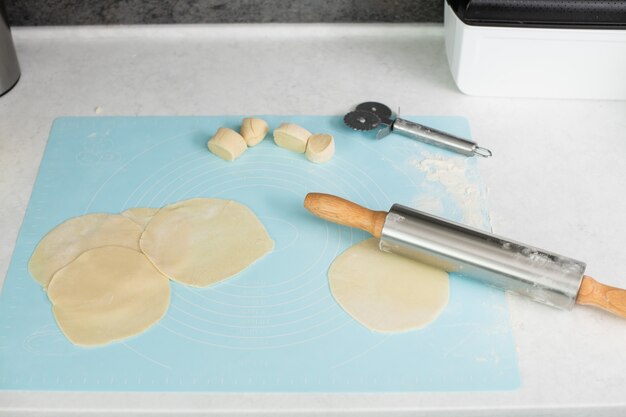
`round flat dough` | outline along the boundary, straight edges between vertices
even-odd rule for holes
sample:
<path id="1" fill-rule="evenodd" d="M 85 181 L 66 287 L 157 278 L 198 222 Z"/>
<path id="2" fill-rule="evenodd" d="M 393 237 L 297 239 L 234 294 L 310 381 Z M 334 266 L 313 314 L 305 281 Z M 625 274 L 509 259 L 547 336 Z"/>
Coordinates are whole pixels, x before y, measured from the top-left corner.
<path id="1" fill-rule="evenodd" d="M 406 331 L 423 327 L 435 320 L 447 304 L 449 291 L 448 276 L 446 272 L 397 255 L 379 251 L 379 239 L 372 238 L 361 242 L 348 249 L 336 258 L 330 267 L 328 275 L 331 290 L 335 299 L 348 314 L 372 331 L 388 333 Z"/>
<path id="2" fill-rule="evenodd" d="M 237 202 L 219 199 L 198 198 L 182 201 L 162 208 L 150 221 L 140 239 L 140 248 L 161 272 L 172 279 L 181 283 L 197 287 L 204 287 L 233 276 L 246 268 L 272 250 L 275 245 L 260 221 L 248 207 Z"/>
<path id="3" fill-rule="evenodd" d="M 161 319 L 167 311 L 170 300 L 170 291 L 169 280 L 159 272 L 143 254 L 134 250 L 117 246 L 107 246 L 88 250 L 55 274 L 48 287 L 47 293 L 53 305 L 53 313 L 63 333 L 75 344 L 85 346 L 96 346 L 127 338 L 142 332 Z"/>
<path id="4" fill-rule="evenodd" d="M 151 208 L 138 207 L 128 209 L 120 213 L 122 215 L 128 218 L 138 224 L 144 230 L 146 226 L 159 209 Z"/>
<path id="5" fill-rule="evenodd" d="M 72 218 L 54 228 L 39 242 L 30 259 L 28 267 L 32 277 L 42 285 L 46 287 L 54 273 L 71 262 L 84 252 L 93 248 L 111 245 L 127 247 L 139 251 L 139 241 L 143 228 L 131 220 L 121 215 L 113 214 L 96 213 Z"/>

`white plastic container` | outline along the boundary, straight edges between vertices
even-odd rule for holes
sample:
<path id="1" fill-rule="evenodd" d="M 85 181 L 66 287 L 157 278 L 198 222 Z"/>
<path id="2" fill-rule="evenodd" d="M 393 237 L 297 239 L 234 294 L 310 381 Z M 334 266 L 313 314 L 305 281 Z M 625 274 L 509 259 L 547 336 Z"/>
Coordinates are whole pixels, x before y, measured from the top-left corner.
<path id="1" fill-rule="evenodd" d="M 485 96 L 608 99 L 626 100 L 626 29 L 509 27 L 469 25 L 463 22 L 446 1 L 444 15 L 445 39 L 447 57 L 453 77 L 459 89 L 468 95 Z"/>

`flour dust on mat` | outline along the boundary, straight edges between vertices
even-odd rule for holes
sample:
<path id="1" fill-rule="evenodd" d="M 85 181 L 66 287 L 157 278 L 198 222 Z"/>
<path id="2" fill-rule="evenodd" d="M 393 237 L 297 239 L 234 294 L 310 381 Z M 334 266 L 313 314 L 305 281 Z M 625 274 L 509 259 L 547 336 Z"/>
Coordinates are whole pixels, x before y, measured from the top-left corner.
<path id="1" fill-rule="evenodd" d="M 424 173 L 428 182 L 441 185 L 454 200 L 457 205 L 462 211 L 462 222 L 469 226 L 483 229 L 489 226 L 486 221 L 481 209 L 482 205 L 482 197 L 477 184 L 468 179 L 468 159 L 464 157 L 455 157 L 445 158 L 441 156 L 431 156 L 424 159 L 412 158 L 409 163 Z M 437 215 L 443 215 L 443 207 L 440 201 L 433 201 L 433 197 L 423 196 L 414 202 L 416 208 Z"/>
<path id="2" fill-rule="evenodd" d="M 228 278 L 241 272 L 273 249 L 274 243 L 261 222 L 247 206 L 230 200 L 203 198 L 198 198 L 179 202 L 165 207 L 158 211 L 150 221 L 140 239 L 140 248 L 162 273 L 178 282 L 197 287 L 204 287 Z"/>
<path id="3" fill-rule="evenodd" d="M 448 274 L 442 270 L 393 254 L 379 251 L 379 239 L 371 238 L 352 246 L 337 257 L 329 268 L 328 275 L 331 292 L 341 307 L 357 321 L 372 331 L 387 333 L 403 332 L 423 327 L 435 320 L 447 305 L 449 293 Z"/>
<path id="4" fill-rule="evenodd" d="M 127 338 L 143 332 L 162 318 L 167 311 L 170 301 L 170 287 L 168 278 L 162 275 L 143 254 L 138 251 L 118 246 L 107 246 L 86 251 L 55 274 L 49 284 L 47 292 L 53 306 L 53 313 L 59 326 L 68 339 L 76 345 L 89 346 L 96 346 Z"/>
<path id="5" fill-rule="evenodd" d="M 115 214 L 96 213 L 72 218 L 59 225 L 49 232 L 38 244 L 29 261 L 28 268 L 33 278 L 46 288 L 54 273 L 75 259 L 81 254 L 87 250 L 108 245 L 121 246 L 139 251 L 139 238 L 143 230 L 137 223 L 123 216 Z"/>

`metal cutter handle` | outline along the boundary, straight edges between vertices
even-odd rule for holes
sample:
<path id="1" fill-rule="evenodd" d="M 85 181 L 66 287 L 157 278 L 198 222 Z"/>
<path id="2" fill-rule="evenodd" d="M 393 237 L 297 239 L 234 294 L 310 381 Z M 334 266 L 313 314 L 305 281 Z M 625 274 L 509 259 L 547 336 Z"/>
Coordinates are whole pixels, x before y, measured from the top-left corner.
<path id="1" fill-rule="evenodd" d="M 484 157 L 490 157 L 492 154 L 490 150 L 480 147 L 474 142 L 420 124 L 403 119 L 398 118 L 393 122 L 392 131 L 400 133 L 417 140 L 446 149 L 469 156 L 478 155 Z"/>

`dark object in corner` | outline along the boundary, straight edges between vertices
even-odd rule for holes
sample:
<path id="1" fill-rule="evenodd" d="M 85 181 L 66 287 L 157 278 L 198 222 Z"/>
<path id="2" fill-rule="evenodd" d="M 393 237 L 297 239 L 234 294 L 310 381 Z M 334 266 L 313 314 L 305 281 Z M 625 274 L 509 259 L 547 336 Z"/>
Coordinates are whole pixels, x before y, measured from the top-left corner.
<path id="1" fill-rule="evenodd" d="M 468 25 L 489 26 L 504 26 L 560 28 L 626 29 L 626 0 L 561 0 L 557 1 L 553 0 L 446 0 L 460 20 Z"/>
<path id="2" fill-rule="evenodd" d="M 16 85 L 20 76 L 20 70 L 16 53 L 14 46 L 5 8 L 3 0 L 0 0 L 0 96 L 4 95 Z"/>
<path id="3" fill-rule="evenodd" d="M 6 0 L 11 26 L 74 25 L 158 24 L 233 23 L 317 23 L 388 22 L 392 23 L 411 22 L 442 22 L 443 0 L 320 0 L 310 1 L 288 0 L 107 0 L 92 1 L 71 0 Z"/>

